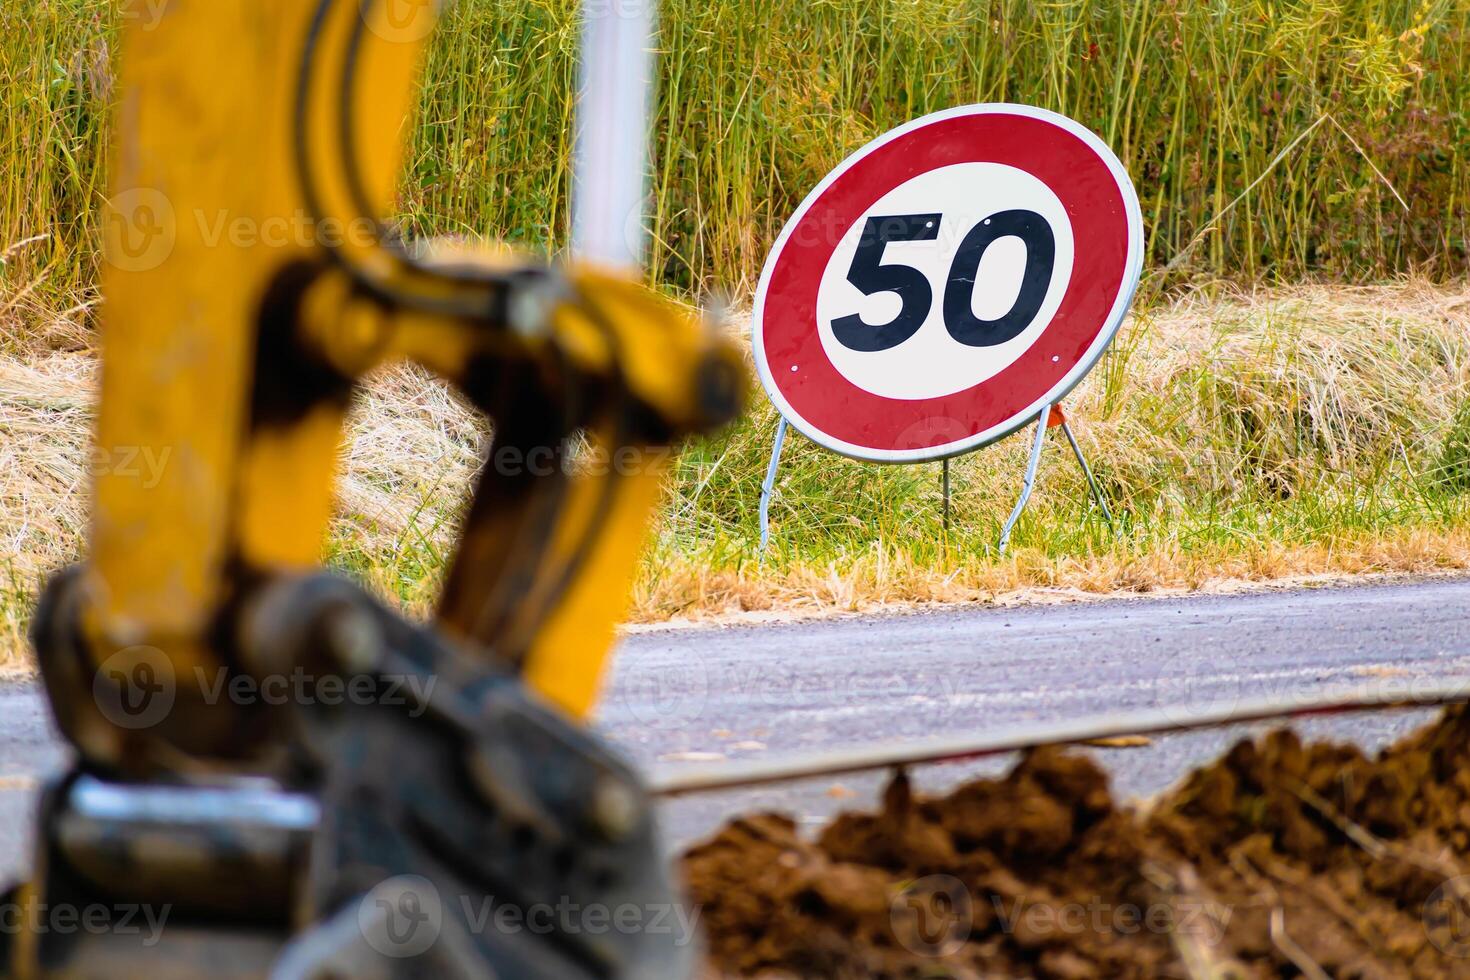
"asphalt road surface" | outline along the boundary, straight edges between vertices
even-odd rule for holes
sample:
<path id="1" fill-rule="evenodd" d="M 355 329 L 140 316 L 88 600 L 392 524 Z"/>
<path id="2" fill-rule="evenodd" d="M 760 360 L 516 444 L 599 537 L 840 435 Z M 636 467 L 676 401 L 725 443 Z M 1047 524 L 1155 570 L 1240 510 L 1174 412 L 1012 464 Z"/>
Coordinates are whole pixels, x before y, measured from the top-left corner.
<path id="1" fill-rule="evenodd" d="M 1345 688 L 1408 694 L 1428 683 L 1470 679 L 1470 580 L 1443 579 L 1403 584 L 1182 598 L 1125 600 L 1059 606 L 961 610 L 808 624 L 651 632 L 624 641 L 596 724 L 644 768 L 665 771 L 794 753 L 995 730 L 1009 725 L 1069 720 L 1110 711 L 1164 707 L 1186 712 L 1266 695 L 1310 695 Z M 0 688 L 0 874 L 21 870 L 36 778 L 64 761 L 38 688 L 31 684 Z M 781 809 L 814 826 L 841 809 L 870 805 L 884 776 L 874 774 L 683 798 L 663 803 L 663 820 L 673 843 L 686 843 L 710 832 L 730 815 L 752 809 Z M 1089 749 L 1112 771 L 1117 794 L 1125 798 L 1155 794 L 1241 737 L 1266 725 L 1160 737 L 1139 748 Z M 1418 710 L 1310 719 L 1295 726 L 1309 736 L 1349 740 L 1376 749 L 1431 717 L 1432 711 Z M 998 772 L 1011 760 L 925 768 L 915 773 L 919 786 L 937 791 L 980 772 Z"/>

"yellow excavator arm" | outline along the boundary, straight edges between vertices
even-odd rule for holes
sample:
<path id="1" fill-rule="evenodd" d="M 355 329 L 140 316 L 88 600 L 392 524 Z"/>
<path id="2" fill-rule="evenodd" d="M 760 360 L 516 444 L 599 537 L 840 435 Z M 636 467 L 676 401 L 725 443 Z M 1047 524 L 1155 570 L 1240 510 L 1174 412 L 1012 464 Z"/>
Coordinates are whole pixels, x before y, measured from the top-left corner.
<path id="1" fill-rule="evenodd" d="M 58 725 L 77 750 L 76 767 L 45 794 L 34 876 L 19 894 L 34 903 L 103 893 L 168 904 L 183 913 L 177 942 L 143 950 L 120 940 L 23 934 L 9 953 L 15 975 L 89 975 L 90 970 L 195 975 L 205 966 L 245 975 L 402 975 L 408 961 L 444 976 L 635 975 L 684 969 L 675 952 L 646 941 L 488 935 L 442 910 L 444 939 L 405 957 L 349 922 L 380 889 L 450 909 L 450 894 L 672 900 L 638 779 L 574 722 L 590 709 L 676 440 L 732 418 L 745 391 L 740 353 L 698 317 L 636 284 L 636 270 L 613 253 L 552 264 L 506 259 L 455 242 L 404 243 L 379 216 L 391 211 L 435 4 L 400 0 L 212 0 L 165 4 L 158 18 L 124 20 L 111 191 L 106 212 L 99 458 L 146 451 L 168 464 L 146 483 L 125 467 L 97 472 L 89 560 L 54 581 L 38 611 L 35 642 Z M 433 624 L 406 624 L 356 588 L 318 572 L 352 388 L 377 366 L 406 359 L 450 380 L 488 419 L 493 434 Z M 371 696 L 329 709 L 311 696 L 286 704 L 220 694 L 289 674 L 361 685 Z M 641 134 L 643 118 L 603 121 Z"/>

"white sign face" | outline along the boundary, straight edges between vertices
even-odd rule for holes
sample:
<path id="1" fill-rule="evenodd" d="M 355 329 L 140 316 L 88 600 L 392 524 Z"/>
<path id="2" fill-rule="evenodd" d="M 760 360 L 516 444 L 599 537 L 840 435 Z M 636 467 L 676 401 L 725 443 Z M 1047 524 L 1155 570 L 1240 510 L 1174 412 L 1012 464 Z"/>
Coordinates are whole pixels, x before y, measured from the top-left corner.
<path id="1" fill-rule="evenodd" d="M 928 171 L 898 186 L 865 211 L 841 238 L 823 274 L 817 300 L 817 325 L 824 350 L 838 372 L 859 388 L 884 398 L 910 400 L 953 394 L 986 381 L 1017 360 L 1052 320 L 1071 280 L 1074 246 L 1071 223 L 1060 200 L 1044 183 L 1022 170 L 999 163 L 971 162 Z M 883 350 L 859 350 L 843 344 L 834 333 L 833 324 L 856 314 L 864 324 L 890 324 L 903 314 L 903 294 L 885 289 L 866 294 L 853 280 L 865 283 L 863 262 L 869 260 L 916 270 L 928 284 L 930 296 L 927 313 L 909 338 Z M 1046 265 L 1039 302 L 1014 337 L 989 347 L 960 343 L 947 327 L 945 313 L 952 274 L 975 319 L 995 322 L 1017 307 L 1029 265 Z M 1052 242 L 1050 258 L 1033 254 L 1025 239 L 1013 233 L 991 238 L 975 266 L 958 267 L 965 241 L 1001 213 L 1028 211 L 1046 223 Z M 919 236 L 907 242 L 888 235 L 881 256 L 858 255 L 870 221 L 910 215 L 926 216 Z"/>
<path id="2" fill-rule="evenodd" d="M 766 391 L 785 419 L 813 441 L 851 457 L 884 462 L 914 462 L 947 457 L 984 445 L 1017 430 L 1070 391 L 1096 363 L 1121 325 L 1139 280 L 1143 259 L 1142 221 L 1136 194 L 1123 166 L 1098 137 L 1071 119 L 1035 107 L 996 104 L 959 107 L 913 121 L 879 138 L 844 161 L 815 188 L 786 225 L 766 264 L 755 301 L 752 338 L 756 367 Z"/>

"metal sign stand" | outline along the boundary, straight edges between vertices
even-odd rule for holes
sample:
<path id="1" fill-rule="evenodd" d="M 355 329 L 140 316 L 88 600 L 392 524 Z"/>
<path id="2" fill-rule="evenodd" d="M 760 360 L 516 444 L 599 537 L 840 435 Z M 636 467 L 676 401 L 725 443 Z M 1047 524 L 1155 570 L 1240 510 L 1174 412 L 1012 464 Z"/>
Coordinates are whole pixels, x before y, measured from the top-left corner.
<path id="1" fill-rule="evenodd" d="M 1029 456 L 1021 493 L 1014 508 L 1004 525 L 998 544 L 998 552 L 1003 555 L 1007 550 L 1012 532 L 1032 494 L 1046 434 L 1049 428 L 1060 427 L 1067 440 L 1089 485 L 1091 495 L 1110 527 L 1116 532 L 1116 525 L 1105 497 L 1059 405 L 1044 404 L 1038 415 L 1036 432 Z M 760 535 L 760 556 L 764 556 L 769 545 L 770 531 L 769 506 L 774 493 L 781 455 L 788 432 L 789 422 L 782 416 L 779 421 L 759 505 Z M 950 504 L 950 460 L 945 458 L 943 467 L 944 528 L 948 531 Z M 1056 421 L 1051 417 L 1055 407 Z"/>
<path id="2" fill-rule="evenodd" d="M 1037 430 L 1030 454 L 1020 497 L 1005 524 L 998 545 L 999 554 L 1005 554 L 1013 530 L 1029 500 L 1032 493 L 1046 432 L 1054 424 L 1062 429 L 1087 480 L 1093 498 L 1101 510 L 1110 527 L 1116 531 L 1116 527 L 1104 496 L 1078 443 L 1060 407 L 1049 404 L 1043 406 L 1038 416 Z M 1058 421 L 1054 423 L 1050 420 L 1053 407 L 1057 409 Z"/>
<path id="3" fill-rule="evenodd" d="M 943 523 L 943 528 L 947 536 L 950 526 L 950 502 L 951 498 L 950 487 L 950 458 L 946 457 L 942 463 Z"/>
<path id="4" fill-rule="evenodd" d="M 768 547 L 770 534 L 769 521 L 769 504 L 774 492 L 776 478 L 782 451 L 788 430 L 789 424 L 784 415 L 780 417 L 774 440 L 772 453 L 762 491 L 759 507 L 760 530 L 760 553 L 763 558 Z"/>

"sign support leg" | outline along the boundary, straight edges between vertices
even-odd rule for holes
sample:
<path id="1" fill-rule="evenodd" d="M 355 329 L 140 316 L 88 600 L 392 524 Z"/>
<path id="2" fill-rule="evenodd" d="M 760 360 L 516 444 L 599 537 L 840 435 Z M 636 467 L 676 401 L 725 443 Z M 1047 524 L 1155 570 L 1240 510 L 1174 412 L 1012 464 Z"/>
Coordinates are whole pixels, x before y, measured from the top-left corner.
<path id="1" fill-rule="evenodd" d="M 1093 498 L 1099 507 L 1109 526 L 1116 533 L 1117 529 L 1105 497 L 1068 423 L 1064 420 L 1060 425 L 1088 482 Z"/>
<path id="2" fill-rule="evenodd" d="M 950 505 L 951 501 L 950 458 L 945 458 L 942 464 L 943 510 L 943 528 L 947 535 L 950 528 Z"/>
<path id="3" fill-rule="evenodd" d="M 1039 414 L 1036 434 L 1031 450 L 1020 496 L 1002 531 L 998 546 L 999 553 L 1004 555 L 1007 549 L 1012 531 L 1028 502 L 1033 490 L 1041 453 L 1050 419 L 1051 404 L 1043 405 Z"/>
<path id="4" fill-rule="evenodd" d="M 762 491 L 759 505 L 760 539 L 759 553 L 763 557 L 768 547 L 770 534 L 769 521 L 769 505 L 774 492 L 776 478 L 780 459 L 788 429 L 788 423 L 783 415 L 778 423 L 771 456 L 765 480 L 762 485 Z"/>

